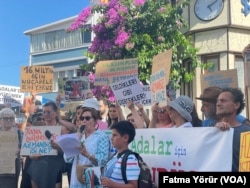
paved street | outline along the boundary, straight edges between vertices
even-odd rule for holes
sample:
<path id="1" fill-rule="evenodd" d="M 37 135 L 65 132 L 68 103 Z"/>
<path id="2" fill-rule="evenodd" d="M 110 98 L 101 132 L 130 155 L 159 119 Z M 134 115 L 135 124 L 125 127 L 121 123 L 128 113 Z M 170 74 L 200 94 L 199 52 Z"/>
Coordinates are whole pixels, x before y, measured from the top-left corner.
<path id="1" fill-rule="evenodd" d="M 65 173 L 63 176 L 63 183 L 62 188 L 69 188 L 68 183 L 67 176 Z M 20 185 L 21 177 L 20 175 L 18 188 L 20 188 Z"/>

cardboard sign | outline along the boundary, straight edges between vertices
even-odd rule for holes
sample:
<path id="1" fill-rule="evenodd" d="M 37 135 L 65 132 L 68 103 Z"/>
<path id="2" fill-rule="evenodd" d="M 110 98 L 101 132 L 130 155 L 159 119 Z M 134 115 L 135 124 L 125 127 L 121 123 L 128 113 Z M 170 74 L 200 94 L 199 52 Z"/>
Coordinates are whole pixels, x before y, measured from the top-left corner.
<path id="1" fill-rule="evenodd" d="M 155 73 L 150 76 L 150 81 L 151 99 L 151 103 L 153 104 L 158 102 L 160 107 L 165 106 L 167 105 L 166 88 L 167 83 L 166 82 L 166 75 L 165 70 L 161 70 Z"/>
<path id="2" fill-rule="evenodd" d="M 129 102 L 127 101 L 132 101 L 134 104 L 139 103 L 144 97 L 145 99 L 145 93 L 144 95 L 143 90 L 139 80 L 137 77 L 132 77 L 134 78 L 129 78 L 124 80 L 110 85 L 110 87 L 112 90 L 114 94 L 119 105 L 124 106 Z"/>
<path id="3" fill-rule="evenodd" d="M 165 71 L 166 83 L 168 84 L 169 82 L 170 74 L 172 59 L 172 49 L 170 49 L 157 55 L 153 57 L 152 72 L 151 74 L 154 74 L 162 69 L 166 70 Z"/>
<path id="4" fill-rule="evenodd" d="M 21 67 L 21 81 L 20 86 L 21 88 L 21 92 L 30 92 L 34 91 L 39 93 L 40 92 L 52 92 L 53 90 L 53 76 L 54 78 L 53 71 L 53 66 L 24 66 L 26 67 Z"/>
<path id="5" fill-rule="evenodd" d="M 28 155 L 57 155 L 57 150 L 56 150 L 51 147 L 50 140 L 56 140 L 57 136 L 61 134 L 61 126 L 30 126 L 32 127 L 27 127 L 24 132 L 21 149 L 21 155 L 27 156 Z M 47 137 L 50 136 L 50 138 Z"/>
<path id="6" fill-rule="evenodd" d="M 237 69 L 230 69 L 232 70 L 227 70 L 212 72 L 213 73 L 202 74 L 201 77 L 201 91 L 202 91 L 206 88 L 210 86 L 217 86 L 223 88 L 228 87 L 232 87 L 237 88 L 238 86 L 238 82 Z"/>
<path id="7" fill-rule="evenodd" d="M 60 95 L 63 96 L 64 96 L 66 101 L 67 100 L 80 101 L 87 99 L 88 98 L 89 98 L 88 94 L 90 93 L 92 94 L 90 87 L 90 82 L 88 77 L 87 76 L 83 76 L 81 77 L 67 78 L 59 79 L 58 82 L 59 89 L 59 93 L 64 95 Z"/>
<path id="8" fill-rule="evenodd" d="M 241 133 L 240 144 L 240 158 L 239 167 L 239 171 L 244 172 L 250 172 L 250 132 L 243 132 L 245 133 Z"/>
<path id="9" fill-rule="evenodd" d="M 11 86 L 5 85 L 0 85 L 0 104 L 6 104 L 4 105 L 11 104 L 11 108 L 12 107 L 22 106 L 23 105 L 24 97 L 24 93 L 20 92 L 20 87 Z"/>
<path id="10" fill-rule="evenodd" d="M 0 131 L 0 174 L 10 173 L 11 174 L 15 174 L 15 164 L 16 154 L 18 147 L 18 137 L 17 132 L 11 131 Z"/>
<path id="11" fill-rule="evenodd" d="M 99 85 L 108 85 L 131 77 L 138 76 L 138 59 L 134 58 L 132 59 L 113 60 L 105 61 L 99 61 L 96 66 L 95 79 L 94 85 L 98 86 Z"/>

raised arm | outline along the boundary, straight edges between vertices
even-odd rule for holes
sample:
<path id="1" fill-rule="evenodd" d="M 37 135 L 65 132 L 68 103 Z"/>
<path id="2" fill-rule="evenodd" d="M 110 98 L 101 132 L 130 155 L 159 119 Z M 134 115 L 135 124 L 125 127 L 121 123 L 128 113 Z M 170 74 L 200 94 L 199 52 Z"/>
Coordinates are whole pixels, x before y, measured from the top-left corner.
<path id="1" fill-rule="evenodd" d="M 129 101 L 127 105 L 127 106 L 130 110 L 133 116 L 135 123 L 136 128 L 144 128 L 144 123 L 142 119 L 138 113 L 136 108 L 135 107 L 135 106 L 132 101 Z"/>
<path id="2" fill-rule="evenodd" d="M 158 116 L 157 118 L 158 110 L 159 108 L 158 103 L 156 103 L 152 106 L 151 110 L 152 112 L 152 116 L 149 126 L 149 128 L 156 128 L 156 124 L 158 123 Z"/>

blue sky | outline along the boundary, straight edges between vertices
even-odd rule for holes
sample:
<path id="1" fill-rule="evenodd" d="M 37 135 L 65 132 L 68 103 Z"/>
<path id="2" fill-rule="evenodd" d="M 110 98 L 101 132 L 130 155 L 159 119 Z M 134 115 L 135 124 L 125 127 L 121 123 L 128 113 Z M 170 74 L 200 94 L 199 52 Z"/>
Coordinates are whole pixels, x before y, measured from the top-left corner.
<path id="1" fill-rule="evenodd" d="M 24 35 L 23 33 L 28 30 L 63 19 L 74 16 L 79 14 L 83 8 L 89 5 L 89 0 L 0 0 L 0 23 L 1 27 L 0 32 L 0 85 L 20 86 L 20 70 L 21 66 L 27 66 L 29 62 L 29 36 Z"/>

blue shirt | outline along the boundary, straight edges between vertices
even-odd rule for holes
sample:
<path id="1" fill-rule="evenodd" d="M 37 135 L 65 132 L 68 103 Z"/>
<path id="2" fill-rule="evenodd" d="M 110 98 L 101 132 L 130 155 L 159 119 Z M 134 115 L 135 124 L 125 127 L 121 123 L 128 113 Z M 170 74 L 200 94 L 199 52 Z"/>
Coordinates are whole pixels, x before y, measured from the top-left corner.
<path id="1" fill-rule="evenodd" d="M 217 121 L 210 118 L 208 118 L 202 121 L 202 127 L 211 127 L 216 126 L 214 125 L 218 122 Z M 243 123 L 246 118 L 245 117 L 241 115 L 237 115 L 236 118 L 238 122 Z"/>

